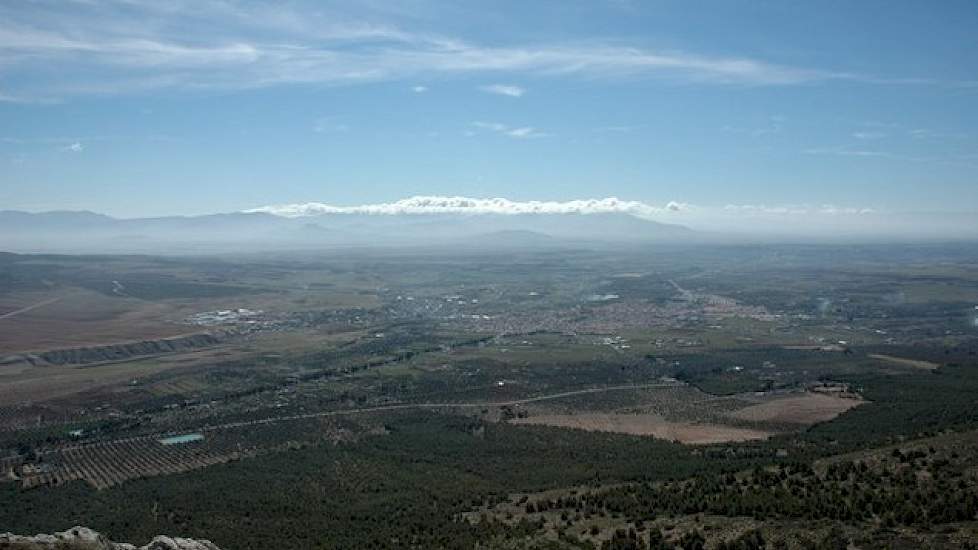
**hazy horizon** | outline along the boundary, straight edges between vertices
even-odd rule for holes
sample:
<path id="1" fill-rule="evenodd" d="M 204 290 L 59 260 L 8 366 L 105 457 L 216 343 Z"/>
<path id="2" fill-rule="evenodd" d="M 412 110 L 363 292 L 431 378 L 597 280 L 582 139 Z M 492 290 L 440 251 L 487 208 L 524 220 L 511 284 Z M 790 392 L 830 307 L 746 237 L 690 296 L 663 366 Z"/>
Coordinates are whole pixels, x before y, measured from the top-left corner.
<path id="1" fill-rule="evenodd" d="M 271 233 L 266 226 L 254 226 L 248 238 L 257 248 L 262 240 L 301 245 L 310 245 L 310 228 L 332 229 L 342 228 L 343 232 L 328 239 L 334 245 L 346 237 L 353 246 L 362 245 L 367 235 L 376 240 L 376 245 L 411 244 L 408 235 L 415 234 L 421 246 L 435 241 L 448 243 L 469 237 L 503 231 L 528 231 L 557 238 L 603 242 L 632 241 L 639 236 L 633 231 L 619 231 L 605 219 L 594 215 L 618 215 L 649 223 L 647 238 L 657 241 L 730 243 L 750 241 L 797 242 L 904 242 L 978 239 L 978 212 L 896 212 L 809 205 L 770 207 L 762 205 L 727 205 L 723 207 L 706 207 L 672 201 L 659 205 L 613 197 L 559 201 L 514 201 L 502 198 L 415 196 L 388 203 L 344 205 L 315 202 L 269 205 L 228 212 L 215 211 L 193 216 L 171 215 L 146 217 L 116 216 L 92 210 L 60 210 L 35 212 L 31 214 L 67 215 L 89 212 L 128 224 L 118 235 L 84 233 L 89 227 L 74 220 L 67 228 L 51 223 L 51 217 L 18 218 L 7 222 L 7 236 L 0 239 L 0 247 L 31 251 L 31 236 L 41 233 L 61 241 L 54 249 L 65 250 L 65 244 L 89 238 L 94 249 L 115 248 L 119 244 L 109 244 L 113 239 L 124 243 L 138 237 L 143 241 L 138 247 L 151 251 L 154 245 L 170 240 L 172 234 L 157 234 L 158 228 L 140 228 L 139 223 L 155 220 L 172 220 L 168 231 L 200 231 L 184 238 L 184 242 L 209 243 L 228 240 L 223 227 L 195 225 L 194 219 L 226 214 L 265 214 L 281 220 L 283 225 Z M 565 215 L 580 215 L 583 228 L 567 232 Z M 663 235 L 659 227 L 689 228 L 693 233 Z M 480 226 L 480 219 L 493 218 L 492 224 Z M 587 235 L 587 227 L 594 227 L 593 236 Z M 528 225 L 526 217 L 533 216 L 534 222 Z M 124 251 L 133 244 L 122 244 Z M 291 223 L 291 233 L 284 232 Z M 353 217 L 364 221 L 350 222 Z"/>

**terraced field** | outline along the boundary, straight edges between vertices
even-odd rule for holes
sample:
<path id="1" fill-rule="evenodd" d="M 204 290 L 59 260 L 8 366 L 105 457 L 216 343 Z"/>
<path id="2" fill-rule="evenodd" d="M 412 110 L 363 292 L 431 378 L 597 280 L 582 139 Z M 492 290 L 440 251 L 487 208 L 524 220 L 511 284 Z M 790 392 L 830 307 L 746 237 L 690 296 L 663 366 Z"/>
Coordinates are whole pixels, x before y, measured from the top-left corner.
<path id="1" fill-rule="evenodd" d="M 233 460 L 242 456 L 237 452 L 218 452 L 204 445 L 192 443 L 164 445 L 151 436 L 110 442 L 102 442 L 66 448 L 46 455 L 42 470 L 24 477 L 21 481 L 23 488 L 31 488 L 43 485 L 57 485 L 76 480 L 83 480 L 96 489 L 105 489 L 132 479 L 183 472 Z"/>

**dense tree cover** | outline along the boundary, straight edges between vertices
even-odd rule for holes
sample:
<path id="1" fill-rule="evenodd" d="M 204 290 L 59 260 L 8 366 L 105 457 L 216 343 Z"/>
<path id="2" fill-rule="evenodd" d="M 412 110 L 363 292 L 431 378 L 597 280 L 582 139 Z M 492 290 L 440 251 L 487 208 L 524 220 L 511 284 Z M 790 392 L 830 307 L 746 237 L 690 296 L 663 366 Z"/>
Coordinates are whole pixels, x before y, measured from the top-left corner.
<path id="1" fill-rule="evenodd" d="M 817 458 L 943 433 L 947 430 L 973 430 L 978 422 L 978 368 L 965 361 L 953 361 L 935 372 L 912 372 L 902 375 L 856 374 L 843 379 L 862 391 L 871 401 L 833 421 L 813 427 L 809 432 L 741 446 L 718 446 L 702 450 L 704 457 L 747 456 L 781 444 L 790 449 L 790 459 L 768 460 L 746 472 L 704 471 L 683 481 L 638 483 L 545 500 L 529 499 L 524 505 L 526 513 L 542 512 L 575 518 L 616 518 L 624 525 L 641 525 L 652 520 L 702 514 L 733 519 L 747 517 L 764 524 L 796 521 L 858 526 L 857 532 L 867 534 L 902 529 L 920 533 L 932 532 L 937 525 L 943 533 L 962 522 L 974 522 L 978 516 L 978 479 L 972 468 L 978 457 L 972 431 L 960 436 L 942 435 L 936 439 L 949 442 L 942 448 L 912 445 L 885 452 L 869 451 L 867 458 L 837 461 L 825 467 L 814 467 Z M 633 540 L 626 529 L 616 533 L 607 542 L 607 548 L 682 548 L 680 539 L 662 540 L 653 528 L 646 535 Z M 851 539 L 835 527 L 827 533 L 797 538 L 796 543 L 814 550 L 847 548 Z M 728 540 L 714 540 L 717 549 L 771 547 L 757 530 Z"/>
<path id="2" fill-rule="evenodd" d="M 391 416 L 388 435 L 364 439 L 352 444 L 312 446 L 183 474 L 139 480 L 97 492 L 80 483 L 25 492 L 10 484 L 0 486 L 0 523 L 28 532 L 49 532 L 77 524 L 86 524 L 119 540 L 139 540 L 162 532 L 210 539 L 227 548 L 381 548 L 411 545 L 422 548 L 473 548 L 477 542 L 500 538 L 520 538 L 522 531 L 537 529 L 531 524 L 508 526 L 493 521 L 475 524 L 457 520 L 458 514 L 487 503 L 502 501 L 510 492 L 547 489 L 587 483 L 597 486 L 621 479 L 682 479 L 702 470 L 743 468 L 752 463 L 749 459 L 708 460 L 679 445 L 643 438 L 556 429 L 489 424 L 431 413 L 407 413 Z"/>
<path id="3" fill-rule="evenodd" d="M 661 516 L 678 516 L 702 513 L 718 516 L 738 517 L 745 516 L 763 521 L 788 519 L 823 520 L 876 524 L 888 527 L 899 525 L 917 527 L 975 520 L 978 515 L 978 480 L 970 469 L 974 461 L 973 448 L 967 455 L 916 450 L 905 453 L 897 449 L 883 459 L 832 462 L 820 472 L 803 462 L 765 468 L 757 467 L 745 474 L 724 473 L 702 474 L 686 480 L 672 482 L 632 484 L 546 501 L 531 501 L 526 504 L 528 510 L 572 510 L 586 518 L 596 515 L 622 515 L 630 522 L 642 522 Z"/>
<path id="4" fill-rule="evenodd" d="M 805 379 L 811 371 L 827 374 L 836 374 L 848 370 L 852 362 L 837 354 L 827 355 L 821 352 L 809 350 L 790 350 L 777 345 L 737 349 L 713 350 L 709 352 L 655 356 L 656 361 L 668 366 L 670 374 L 708 393 L 716 395 L 725 395 L 770 389 L 772 383 L 770 379 L 775 370 L 783 371 L 778 380 L 778 386 L 789 386 Z M 790 365 L 791 369 L 777 369 L 777 365 Z"/>
<path id="5" fill-rule="evenodd" d="M 852 460 L 818 471 L 809 462 L 814 458 L 952 427 L 975 426 L 978 383 L 975 366 L 949 365 L 937 371 L 897 376 L 868 375 L 848 378 L 872 401 L 802 435 L 765 442 L 695 448 L 644 438 L 541 427 L 513 426 L 425 412 L 386 414 L 387 434 L 340 445 L 320 444 L 178 475 L 140 480 L 97 492 L 80 483 L 24 492 L 9 484 L 0 486 L 0 525 L 16 525 L 21 532 L 50 532 L 83 523 L 121 540 L 140 540 L 162 532 L 209 538 L 229 548 L 384 548 L 388 547 L 471 548 L 481 541 L 520 540 L 542 528 L 531 520 L 509 524 L 494 520 L 471 523 L 457 520 L 461 513 L 502 501 L 510 494 L 588 484 L 596 489 L 560 502 L 529 501 L 526 508 L 567 509 L 646 521 L 656 517 L 702 513 L 739 517 L 816 519 L 920 528 L 974 517 L 977 504 L 973 480 L 962 466 L 975 457 L 913 451 L 888 456 L 885 467 Z M 638 538 L 663 549 L 678 541 L 658 541 L 651 530 Z M 788 445 L 791 458 L 775 460 L 775 449 Z M 620 487 L 598 490 L 622 479 L 636 482 Z M 758 542 L 745 539 L 733 548 Z"/>
<path id="6" fill-rule="evenodd" d="M 967 364 L 948 364 L 933 372 L 925 371 L 903 375 L 867 374 L 853 374 L 841 378 L 860 392 L 870 402 L 847 412 L 837 420 L 814 426 L 803 438 L 816 444 L 825 451 L 835 453 L 848 449 L 871 447 L 900 438 L 926 436 L 948 429 L 966 429 L 978 425 L 978 365 L 973 361 Z"/>
<path id="7" fill-rule="evenodd" d="M 643 535 L 632 528 L 627 530 L 617 529 L 608 540 L 603 541 L 600 546 L 600 550 L 704 550 L 707 546 L 707 539 L 700 530 L 694 529 L 683 532 L 676 541 L 670 541 L 657 529 L 652 529 Z M 759 530 L 751 529 L 730 540 L 720 541 L 714 548 L 718 550 L 757 550 L 767 548 L 767 543 Z"/>

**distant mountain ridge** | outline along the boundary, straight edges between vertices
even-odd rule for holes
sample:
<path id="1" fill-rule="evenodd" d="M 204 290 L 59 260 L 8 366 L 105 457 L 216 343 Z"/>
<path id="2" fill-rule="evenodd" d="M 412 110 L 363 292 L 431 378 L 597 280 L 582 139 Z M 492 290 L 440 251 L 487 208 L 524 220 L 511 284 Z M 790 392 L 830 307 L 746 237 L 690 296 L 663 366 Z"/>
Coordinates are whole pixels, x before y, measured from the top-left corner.
<path id="1" fill-rule="evenodd" d="M 298 217 L 286 217 L 264 212 L 240 212 L 187 216 L 121 219 L 86 211 L 61 211 L 34 213 L 0 210 L 0 251 L 62 251 L 75 250 L 112 252 L 175 251 L 254 250 L 288 248 L 397 246 L 478 246 L 481 242 L 497 245 L 530 246 L 617 242 L 621 243 L 679 241 L 693 237 L 696 233 L 684 226 L 662 223 L 620 212 L 578 213 L 414 213 L 392 214 L 360 213 L 328 213 Z"/>

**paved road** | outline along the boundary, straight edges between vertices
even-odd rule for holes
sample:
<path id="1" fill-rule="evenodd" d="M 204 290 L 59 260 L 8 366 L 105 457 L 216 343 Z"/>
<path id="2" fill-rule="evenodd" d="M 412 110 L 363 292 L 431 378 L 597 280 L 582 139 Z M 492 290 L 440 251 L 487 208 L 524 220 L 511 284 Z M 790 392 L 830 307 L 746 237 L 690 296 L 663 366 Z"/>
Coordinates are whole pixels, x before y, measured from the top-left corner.
<path id="1" fill-rule="evenodd" d="M 640 389 L 682 387 L 683 383 L 656 383 L 650 384 L 622 385 L 583 389 L 505 401 L 456 403 L 404 403 L 352 409 L 336 410 L 276 417 L 247 421 L 208 426 L 203 427 L 202 431 L 208 431 L 305 419 L 399 410 L 422 409 L 456 408 L 460 409 L 490 407 L 513 406 L 544 401 L 554 400 L 581 395 Z"/>
<path id="2" fill-rule="evenodd" d="M 351 409 L 324 411 L 295 415 L 272 417 L 261 419 L 204 426 L 186 431 L 204 432 L 317 418 L 372 413 L 377 412 L 418 409 L 437 409 L 452 408 L 457 409 L 512 406 L 559 399 L 582 395 L 641 389 L 682 387 L 686 384 L 679 382 L 667 383 L 639 384 L 600 387 L 569 391 L 504 401 L 471 402 L 463 403 L 404 403 Z M 44 451 L 45 454 L 70 450 L 96 445 L 102 445 L 149 439 L 158 439 L 178 434 L 168 432 L 159 434 L 143 435 L 107 441 L 88 442 L 64 446 Z"/>
<path id="3" fill-rule="evenodd" d="M 694 297 L 692 292 L 682 287 L 677 283 L 671 279 L 667 281 L 681 294 L 683 299 L 688 301 L 692 301 Z"/>

